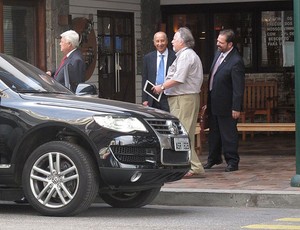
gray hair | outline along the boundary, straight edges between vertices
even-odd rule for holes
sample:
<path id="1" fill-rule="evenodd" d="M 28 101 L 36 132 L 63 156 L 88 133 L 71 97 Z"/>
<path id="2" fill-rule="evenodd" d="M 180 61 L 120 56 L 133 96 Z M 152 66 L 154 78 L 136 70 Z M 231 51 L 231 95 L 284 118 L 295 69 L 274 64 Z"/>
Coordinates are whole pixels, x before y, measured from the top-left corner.
<path id="1" fill-rule="evenodd" d="M 188 48 L 193 48 L 195 44 L 194 38 L 190 30 L 186 27 L 183 27 L 179 28 L 177 32 L 179 33 L 181 38 L 185 44 Z"/>
<path id="2" fill-rule="evenodd" d="M 66 39 L 66 41 L 70 42 L 74 48 L 77 48 L 79 45 L 79 35 L 76 31 L 72 30 L 67 30 L 69 31 L 66 31 L 60 35 L 62 38 Z"/>

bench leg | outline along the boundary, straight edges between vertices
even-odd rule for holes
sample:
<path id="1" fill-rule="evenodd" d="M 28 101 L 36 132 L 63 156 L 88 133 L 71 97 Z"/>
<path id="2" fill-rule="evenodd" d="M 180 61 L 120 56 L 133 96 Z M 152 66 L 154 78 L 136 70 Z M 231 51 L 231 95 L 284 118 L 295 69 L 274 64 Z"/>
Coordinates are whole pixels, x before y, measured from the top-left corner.
<path id="1" fill-rule="evenodd" d="M 270 123 L 271 121 L 271 113 L 269 109 L 267 112 L 267 122 Z M 267 136 L 270 136 L 271 132 L 267 132 Z"/>
<path id="2" fill-rule="evenodd" d="M 245 112 L 241 112 L 240 114 L 240 118 L 242 123 L 245 123 L 246 119 L 246 113 Z M 244 131 L 242 131 L 242 141 L 246 141 L 246 132 Z"/>
<path id="3" fill-rule="evenodd" d="M 195 135 L 195 150 L 198 156 L 199 155 L 201 154 L 201 141 L 202 137 L 201 139 L 202 131 L 200 129 L 200 125 L 201 124 L 197 125 Z"/>
<path id="4" fill-rule="evenodd" d="M 242 131 L 242 140 L 245 141 L 246 141 L 246 132 L 244 131 Z"/>
<path id="5" fill-rule="evenodd" d="M 200 155 L 201 151 L 201 144 L 200 137 L 200 133 L 196 135 L 195 142 L 196 145 L 195 148 L 197 155 Z"/>

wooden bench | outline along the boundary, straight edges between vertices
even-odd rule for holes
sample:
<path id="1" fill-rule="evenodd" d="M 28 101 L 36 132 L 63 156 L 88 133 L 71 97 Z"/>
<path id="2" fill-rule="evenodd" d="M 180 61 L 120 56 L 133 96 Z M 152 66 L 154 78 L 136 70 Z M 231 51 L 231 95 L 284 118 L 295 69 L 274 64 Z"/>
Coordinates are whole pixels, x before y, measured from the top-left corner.
<path id="1" fill-rule="evenodd" d="M 295 131 L 295 123 L 276 123 L 277 120 L 275 112 L 277 108 L 278 104 L 278 94 L 277 81 L 274 80 L 270 81 L 261 81 L 247 80 L 245 83 L 245 89 L 243 103 L 243 112 L 241 112 L 240 121 L 238 124 L 238 129 L 242 134 L 242 140 L 245 141 L 247 132 L 251 132 L 251 137 L 253 137 L 255 131 L 271 132 L 274 131 Z M 201 142 L 205 142 L 205 135 L 200 126 L 200 111 L 199 114 L 199 118 L 195 133 L 196 137 L 195 139 L 196 147 L 197 151 L 201 149 Z M 207 97 L 208 93 L 207 80 L 202 85 L 200 95 L 200 110 L 207 102 Z M 265 116 L 265 122 L 261 123 L 255 123 L 255 119 L 257 115 Z"/>
<path id="2" fill-rule="evenodd" d="M 195 134 L 195 149 L 198 155 L 201 151 L 201 142 L 204 142 L 206 139 L 204 131 L 202 131 L 200 126 L 201 114 L 201 108 L 205 105 L 207 104 L 208 89 L 207 80 L 204 80 L 202 86 L 201 85 L 200 98 L 200 109 L 197 122 Z"/>
<path id="3" fill-rule="evenodd" d="M 260 132 L 294 132 L 296 131 L 296 127 L 295 123 L 238 123 L 237 126 L 239 132 L 255 132 L 253 131 Z M 200 137 L 201 131 L 202 133 L 200 124 L 197 124 L 196 129 L 195 136 L 196 134 L 195 143 L 195 147 L 197 154 L 201 154 L 201 135 Z M 206 132 L 210 130 L 209 129 L 207 129 L 202 132 Z"/>
<path id="4" fill-rule="evenodd" d="M 195 133 L 195 150 L 198 155 L 200 155 L 201 151 L 201 144 L 203 141 L 202 137 L 201 136 L 203 135 L 200 135 L 204 132 L 201 131 L 200 123 L 197 123 Z"/>
<path id="5" fill-rule="evenodd" d="M 245 123 L 249 122 L 251 123 L 255 123 L 255 119 L 257 115 L 265 116 L 265 122 L 268 123 L 272 122 L 276 122 L 274 111 L 277 109 L 278 103 L 278 96 L 277 81 L 274 80 L 270 81 L 251 81 L 247 80 L 245 84 L 245 88 L 243 104 L 243 112 L 241 112 L 240 119 L 241 123 Z M 246 141 L 246 131 L 242 131 L 242 139 Z M 253 130 L 251 134 L 253 137 L 253 131 L 258 131 L 254 129 L 257 127 L 254 125 L 252 128 Z"/>
<path id="6" fill-rule="evenodd" d="M 203 83 L 201 87 L 200 96 L 200 109 L 199 113 L 201 112 L 201 108 L 205 105 L 207 104 L 208 90 L 207 80 L 206 80 L 204 81 L 203 82 Z"/>

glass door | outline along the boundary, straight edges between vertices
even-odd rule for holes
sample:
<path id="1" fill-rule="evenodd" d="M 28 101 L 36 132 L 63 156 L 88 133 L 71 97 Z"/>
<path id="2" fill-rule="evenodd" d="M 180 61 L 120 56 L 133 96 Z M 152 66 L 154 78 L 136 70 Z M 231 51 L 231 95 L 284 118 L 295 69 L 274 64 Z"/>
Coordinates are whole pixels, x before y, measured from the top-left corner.
<path id="1" fill-rule="evenodd" d="M 99 96 L 102 98 L 131 102 L 135 103 L 135 85 L 134 50 L 134 34 L 133 13 L 126 13 L 102 11 L 98 11 L 98 62 L 99 84 Z"/>

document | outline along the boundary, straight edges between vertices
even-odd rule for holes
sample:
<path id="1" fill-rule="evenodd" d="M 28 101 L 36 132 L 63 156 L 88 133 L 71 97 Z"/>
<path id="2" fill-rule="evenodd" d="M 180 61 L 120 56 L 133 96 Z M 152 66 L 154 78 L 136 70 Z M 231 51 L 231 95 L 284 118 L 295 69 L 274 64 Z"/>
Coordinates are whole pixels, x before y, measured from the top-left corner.
<path id="1" fill-rule="evenodd" d="M 162 92 L 159 94 L 155 94 L 152 90 L 152 89 L 155 85 L 149 81 L 147 79 L 144 86 L 144 89 L 143 90 L 154 99 L 159 102 L 163 92 Z"/>

